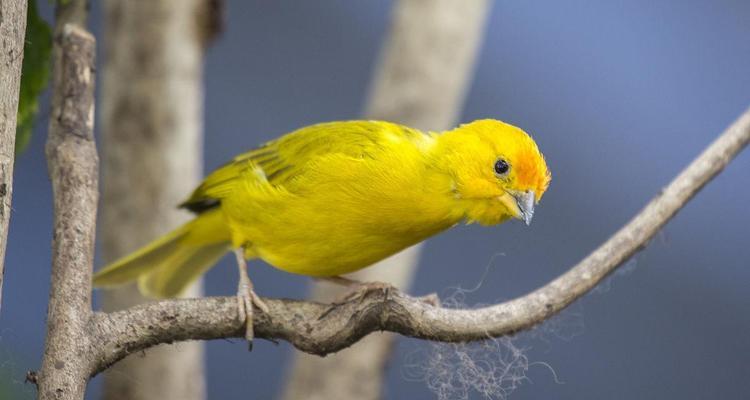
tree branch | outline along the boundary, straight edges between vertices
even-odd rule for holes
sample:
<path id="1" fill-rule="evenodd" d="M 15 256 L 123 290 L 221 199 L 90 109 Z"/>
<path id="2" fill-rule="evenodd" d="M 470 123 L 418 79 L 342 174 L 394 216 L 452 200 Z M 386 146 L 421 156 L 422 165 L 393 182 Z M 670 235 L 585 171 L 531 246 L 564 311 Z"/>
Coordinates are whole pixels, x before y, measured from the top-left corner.
<path id="1" fill-rule="evenodd" d="M 44 355 L 38 381 L 39 399 L 82 399 L 86 386 L 86 378 L 90 362 L 85 362 L 93 343 L 87 333 L 91 315 L 91 280 L 94 246 L 95 223 L 98 195 L 98 160 L 93 134 L 94 102 L 94 63 L 95 45 L 94 38 L 82 28 L 72 24 L 66 24 L 55 37 L 53 48 L 53 82 L 52 111 L 46 150 L 54 197 L 53 262 L 47 322 L 47 334 Z"/>
<path id="2" fill-rule="evenodd" d="M 590 290 L 600 281 L 640 249 L 706 184 L 724 168 L 750 141 L 750 108 L 682 172 L 634 218 L 601 246 L 566 273 L 544 286 L 524 296 L 500 304 L 478 309 L 444 309 L 397 292 L 371 291 L 363 299 L 344 304 L 327 316 L 320 318 L 327 306 L 319 303 L 289 300 L 264 299 L 270 310 L 269 314 L 255 313 L 254 325 L 257 337 L 272 340 L 286 340 L 302 351 L 322 356 L 346 348 L 369 333 L 380 330 L 390 331 L 417 338 L 448 342 L 472 341 L 511 334 L 532 327 L 557 313 Z M 95 364 L 91 369 L 92 376 L 131 353 L 161 343 L 188 340 L 242 337 L 242 322 L 237 318 L 236 301 L 233 297 L 163 301 L 109 314 L 96 314 L 93 320 L 94 343 L 98 343 Z"/>

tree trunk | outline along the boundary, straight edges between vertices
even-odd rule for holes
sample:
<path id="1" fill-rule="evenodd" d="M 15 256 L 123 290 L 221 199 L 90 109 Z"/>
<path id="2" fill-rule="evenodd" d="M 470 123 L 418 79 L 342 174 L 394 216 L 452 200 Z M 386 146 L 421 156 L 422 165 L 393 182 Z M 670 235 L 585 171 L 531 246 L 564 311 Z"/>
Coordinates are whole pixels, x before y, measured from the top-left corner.
<path id="1" fill-rule="evenodd" d="M 366 118 L 394 121 L 425 130 L 444 130 L 453 126 L 458 118 L 474 67 L 490 3 L 486 0 L 457 1 L 453 0 L 400 0 L 395 5 L 389 34 L 385 42 L 379 66 L 375 73 L 365 114 Z M 287 400 L 308 399 L 379 399 L 382 395 L 385 368 L 394 345 L 394 335 L 386 333 L 379 333 L 368 336 L 355 346 L 325 358 L 297 352 L 283 397 Z M 416 269 L 421 245 L 417 245 L 351 276 L 361 281 L 386 281 L 402 289 L 409 288 Z M 346 290 L 326 283 L 315 283 L 311 295 L 315 300 L 327 301 L 341 295 Z"/>
<path id="2" fill-rule="evenodd" d="M 26 27 L 27 0 L 1 0 L 0 5 L 0 41 L 2 45 L 0 53 L 0 308 L 2 304 L 2 292 L 4 273 L 4 260 L 11 209 L 15 141 L 18 106 L 25 33 Z"/>
<path id="3" fill-rule="evenodd" d="M 109 0 L 104 2 L 105 40 L 102 97 L 103 166 L 102 243 L 103 258 L 107 263 L 134 250 L 186 221 L 190 216 L 176 207 L 198 183 L 202 175 L 203 67 L 204 46 L 210 36 L 206 29 L 214 11 L 207 0 Z M 108 400 L 158 400 L 166 399 L 197 400 L 205 398 L 204 355 L 202 342 L 189 342 L 176 345 L 164 345 L 124 359 L 105 374 L 104 398 Z M 103 307 L 109 312 L 148 301 L 132 286 L 105 291 Z M 202 294 L 202 285 L 198 282 L 187 291 L 186 297 L 196 297 Z"/>

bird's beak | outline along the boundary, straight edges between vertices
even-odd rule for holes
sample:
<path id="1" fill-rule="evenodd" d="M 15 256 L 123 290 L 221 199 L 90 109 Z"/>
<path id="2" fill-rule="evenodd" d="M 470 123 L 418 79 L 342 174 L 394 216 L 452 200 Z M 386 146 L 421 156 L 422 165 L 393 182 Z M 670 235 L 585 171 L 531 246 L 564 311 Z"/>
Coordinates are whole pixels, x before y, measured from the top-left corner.
<path id="1" fill-rule="evenodd" d="M 507 192 L 498 199 L 511 211 L 515 213 L 515 217 L 524 221 L 526 225 L 530 225 L 534 213 L 535 199 L 535 193 L 531 190 L 524 192 Z"/>
<path id="2" fill-rule="evenodd" d="M 535 195 L 534 191 L 530 190 L 529 191 L 517 193 L 513 194 L 518 208 L 520 212 L 519 218 L 523 220 L 527 226 L 530 225 L 534 213 L 535 199 Z"/>

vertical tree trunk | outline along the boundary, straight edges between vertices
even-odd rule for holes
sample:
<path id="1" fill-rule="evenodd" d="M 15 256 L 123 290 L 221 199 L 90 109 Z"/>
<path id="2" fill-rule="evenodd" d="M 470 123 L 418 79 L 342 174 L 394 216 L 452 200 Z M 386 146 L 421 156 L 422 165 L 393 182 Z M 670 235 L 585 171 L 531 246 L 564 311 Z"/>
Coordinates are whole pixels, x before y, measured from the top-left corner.
<path id="1" fill-rule="evenodd" d="M 209 29 L 215 10 L 209 0 L 108 0 L 104 3 L 105 39 L 102 97 L 103 164 L 102 249 L 105 262 L 111 262 L 186 221 L 190 216 L 176 207 L 198 183 L 202 175 L 203 67 L 204 47 L 211 35 Z M 202 342 L 189 342 L 176 345 L 164 345 L 127 358 L 106 372 L 103 397 L 108 400 L 160 400 L 165 399 L 198 400 L 205 398 L 204 358 Z M 148 301 L 140 295 L 135 285 L 104 292 L 104 309 L 110 312 Z M 188 289 L 187 297 L 201 296 L 203 286 L 199 283 Z"/>
<path id="2" fill-rule="evenodd" d="M 98 190 L 98 159 L 93 133 L 94 115 L 95 39 L 79 25 L 68 21 L 84 22 L 60 16 L 66 7 L 76 8 L 83 1 L 69 0 L 63 5 L 59 4 L 53 45 L 52 106 L 46 150 L 50 178 L 52 183 L 54 199 L 54 218 L 51 279 L 44 355 L 37 380 L 38 400 L 82 400 L 91 370 L 92 343 L 89 331 L 91 314 L 91 285 Z"/>
<path id="3" fill-rule="evenodd" d="M 390 120 L 426 130 L 445 130 L 454 125 L 459 115 L 476 60 L 490 3 L 486 0 L 400 0 L 395 4 L 390 31 L 384 45 L 379 66 L 375 73 L 365 114 L 367 118 Z M 394 345 L 394 335 L 382 333 L 370 335 L 353 347 L 323 359 L 297 351 L 283 399 L 290 400 L 378 399 L 382 396 L 384 371 Z M 387 281 L 400 288 L 407 288 L 411 283 L 419 257 L 419 244 L 352 276 L 363 281 Z M 315 283 L 312 297 L 318 300 L 329 300 L 341 295 L 345 290 L 325 283 Z"/>
<path id="4" fill-rule="evenodd" d="M 11 209 L 15 140 L 20 85 L 26 24 L 27 0 L 1 0 L 0 5 L 0 171 L 0 308 L 2 304 L 2 292 L 4 276 L 4 265 L 5 253 Z"/>

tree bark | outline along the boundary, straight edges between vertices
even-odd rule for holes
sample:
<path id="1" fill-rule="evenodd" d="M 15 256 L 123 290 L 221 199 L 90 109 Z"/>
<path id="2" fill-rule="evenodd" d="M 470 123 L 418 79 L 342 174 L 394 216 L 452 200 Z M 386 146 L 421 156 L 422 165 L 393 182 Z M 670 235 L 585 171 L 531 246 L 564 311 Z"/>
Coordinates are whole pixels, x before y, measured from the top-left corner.
<path id="1" fill-rule="evenodd" d="M 47 320 L 47 333 L 43 360 L 37 382 L 39 399 L 71 400 L 83 398 L 92 362 L 92 341 L 89 332 L 91 317 L 91 280 L 94 249 L 95 220 L 98 195 L 98 158 L 93 136 L 94 102 L 95 39 L 81 27 L 58 19 L 59 27 L 53 43 L 52 107 L 46 151 L 54 198 L 53 261 Z"/>
<path id="2" fill-rule="evenodd" d="M 105 53 L 102 94 L 103 158 L 102 251 L 105 263 L 111 262 L 185 222 L 190 216 L 176 207 L 199 182 L 202 174 L 203 54 L 207 36 L 206 28 L 215 11 L 206 0 L 109 0 L 104 2 L 105 32 Z M 166 399 L 199 400 L 205 398 L 204 351 L 202 342 L 190 342 L 177 345 L 163 345 L 125 359 L 105 375 L 104 398 L 108 400 L 147 400 Z M 119 310 L 149 301 L 141 295 L 134 284 L 123 288 L 105 291 L 103 307 L 106 311 Z M 202 284 L 198 281 L 184 296 L 195 297 L 202 295 Z"/>
<path id="3" fill-rule="evenodd" d="M 373 80 L 365 112 L 366 118 L 394 121 L 425 130 L 443 131 L 453 126 L 459 116 L 473 71 L 491 3 L 487 0 L 456 1 L 452 0 L 401 0 L 395 3 L 391 24 Z M 329 357 L 323 358 L 299 352 L 295 354 L 289 378 L 283 396 L 285 400 L 308 399 L 377 399 L 382 397 L 384 373 L 394 345 L 394 335 L 387 333 L 376 333 L 362 339 L 357 345 Z M 410 286 L 417 267 L 421 245 L 416 245 L 365 270 L 352 274 L 353 278 L 363 281 L 387 281 L 402 290 Z M 313 284 L 312 299 L 319 301 L 329 301 L 343 294 L 347 289 L 323 282 Z"/>
<path id="4" fill-rule="evenodd" d="M 5 266 L 5 254 L 8 231 L 10 220 L 12 194 L 16 128 L 24 44 L 26 26 L 27 0 L 3 0 L 0 4 L 0 41 L 2 45 L 0 52 L 0 309 L 2 305 L 2 294 Z"/>

